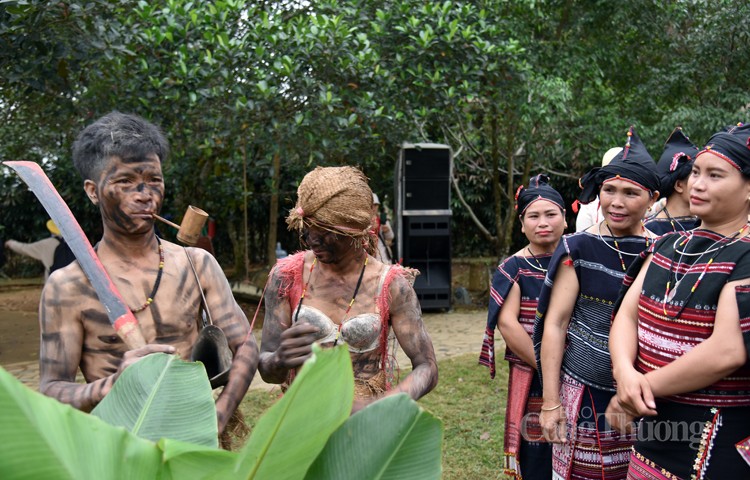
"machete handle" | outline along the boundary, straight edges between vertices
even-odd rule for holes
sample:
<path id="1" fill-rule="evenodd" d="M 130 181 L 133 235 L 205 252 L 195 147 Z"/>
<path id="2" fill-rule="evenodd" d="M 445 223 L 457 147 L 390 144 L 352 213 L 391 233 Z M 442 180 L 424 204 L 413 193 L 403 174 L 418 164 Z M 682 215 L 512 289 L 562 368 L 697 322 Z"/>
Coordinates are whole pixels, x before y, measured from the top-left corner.
<path id="1" fill-rule="evenodd" d="M 129 312 L 116 319 L 113 325 L 116 332 L 130 350 L 134 350 L 147 345 L 137 320 L 132 312 Z"/>

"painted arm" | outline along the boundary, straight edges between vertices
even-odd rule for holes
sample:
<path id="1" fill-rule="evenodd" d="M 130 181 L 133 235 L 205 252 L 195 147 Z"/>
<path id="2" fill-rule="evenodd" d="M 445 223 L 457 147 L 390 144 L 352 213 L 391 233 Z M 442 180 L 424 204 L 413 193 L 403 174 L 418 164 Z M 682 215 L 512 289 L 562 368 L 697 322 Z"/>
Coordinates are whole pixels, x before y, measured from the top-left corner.
<path id="1" fill-rule="evenodd" d="M 432 342 L 424 326 L 421 312 L 421 308 L 414 290 L 408 281 L 402 277 L 395 277 L 390 286 L 391 303 L 390 310 L 391 325 L 401 347 L 412 363 L 412 371 L 395 387 L 384 395 L 387 396 L 399 393 L 407 393 L 412 399 L 417 400 L 434 389 L 438 382 L 438 371 L 436 359 Z"/>
<path id="2" fill-rule="evenodd" d="M 259 356 L 257 343 L 249 328 L 249 323 L 244 313 L 233 297 L 230 285 L 219 265 L 213 256 L 201 249 L 190 249 L 193 258 L 197 258 L 196 267 L 199 268 L 201 283 L 205 291 L 206 301 L 211 312 L 214 324 L 222 329 L 227 338 L 229 346 L 233 353 L 233 358 L 228 380 L 216 402 L 218 428 L 220 433 L 224 430 L 225 426 L 246 393 L 257 369 Z"/>
<path id="3" fill-rule="evenodd" d="M 655 396 L 660 397 L 690 392 L 706 387 L 725 377 L 744 365 L 747 360 L 747 355 L 739 322 L 739 313 L 734 287 L 748 283 L 747 279 L 727 283 L 721 290 L 717 306 L 713 334 L 690 351 L 664 367 L 647 373 L 646 377 Z"/>
<path id="4" fill-rule="evenodd" d="M 541 365 L 543 376 L 543 409 L 553 409 L 541 411 L 540 420 L 545 438 L 552 442 L 561 443 L 565 440 L 565 419 L 560 399 L 560 376 L 568 325 L 579 293 L 579 283 L 573 266 L 567 266 L 570 257 L 566 256 L 560 260 L 561 264 L 556 274 L 547 311 L 544 320 L 544 328 L 541 347 Z"/>
<path id="5" fill-rule="evenodd" d="M 521 299 L 520 287 L 514 282 L 500 310 L 498 326 L 501 334 L 506 344 L 512 352 L 522 359 L 527 364 L 536 370 L 536 362 L 532 339 L 519 322 Z"/>
<path id="6" fill-rule="evenodd" d="M 280 277 L 277 271 L 273 269 L 265 298 L 265 314 L 262 334 L 260 360 L 258 369 L 264 381 L 269 383 L 280 384 L 286 380 L 290 369 L 301 366 L 312 354 L 313 333 L 317 332 L 317 328 L 307 323 L 291 326 L 292 314 L 287 298 L 278 296 L 281 285 Z"/>

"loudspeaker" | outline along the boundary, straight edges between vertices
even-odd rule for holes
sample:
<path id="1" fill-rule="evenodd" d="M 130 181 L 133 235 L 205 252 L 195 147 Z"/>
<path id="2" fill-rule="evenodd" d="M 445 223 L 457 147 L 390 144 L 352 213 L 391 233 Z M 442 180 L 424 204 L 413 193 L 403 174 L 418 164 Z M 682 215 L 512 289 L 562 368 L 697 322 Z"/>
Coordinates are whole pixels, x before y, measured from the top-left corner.
<path id="1" fill-rule="evenodd" d="M 432 144 L 405 144 L 402 150 L 403 156 L 404 176 L 408 179 L 449 179 L 451 166 L 451 157 L 450 148 L 444 145 Z"/>
<path id="2" fill-rule="evenodd" d="M 448 145 L 424 143 L 418 144 L 404 143 L 400 151 L 394 177 L 396 221 L 396 243 L 398 255 L 404 265 L 421 271 L 415 281 L 414 288 L 423 310 L 436 309 L 450 309 L 452 299 L 451 290 L 450 197 L 450 184 L 452 164 L 452 152 Z"/>
<path id="3" fill-rule="evenodd" d="M 443 215 L 450 207 L 451 150 L 447 145 L 435 144 L 404 144 L 401 150 L 401 156 L 397 175 L 401 180 L 401 194 L 403 210 L 407 211 L 430 210 Z"/>
<path id="4" fill-rule="evenodd" d="M 404 216 L 404 264 L 410 267 L 418 269 L 421 273 L 416 279 L 414 288 L 421 305 L 422 309 L 449 309 L 451 305 L 451 255 L 450 232 L 450 216 L 443 215 Z"/>
<path id="5" fill-rule="evenodd" d="M 426 210 L 432 210 L 442 211 L 450 209 L 450 184 L 448 179 L 414 179 L 406 176 L 404 188 L 404 202 L 405 210 L 411 211 Z"/>

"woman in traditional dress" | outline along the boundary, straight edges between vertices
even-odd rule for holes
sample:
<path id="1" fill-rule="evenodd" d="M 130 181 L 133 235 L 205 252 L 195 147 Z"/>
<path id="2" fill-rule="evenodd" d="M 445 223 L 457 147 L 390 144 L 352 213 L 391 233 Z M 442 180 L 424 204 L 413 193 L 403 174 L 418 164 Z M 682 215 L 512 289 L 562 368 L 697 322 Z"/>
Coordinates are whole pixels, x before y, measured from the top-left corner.
<path id="1" fill-rule="evenodd" d="M 504 469 L 506 474 L 515 478 L 548 480 L 551 475 L 551 446 L 543 438 L 538 420 L 541 404 L 541 384 L 535 371 L 536 364 L 531 336 L 538 298 L 552 253 L 556 247 L 566 227 L 564 202 L 562 196 L 548 184 L 548 176 L 541 174 L 530 179 L 528 188 L 520 187 L 516 194 L 516 206 L 521 224 L 521 229 L 530 243 L 501 263 L 494 274 L 490 294 L 487 325 L 480 355 L 479 363 L 489 367 L 491 378 L 495 377 L 494 331 L 498 325 L 506 345 L 505 359 L 510 363 L 509 372 L 508 398 L 505 417 L 504 452 Z"/>
<path id="2" fill-rule="evenodd" d="M 302 244 L 309 249 L 279 260 L 273 270 L 265 299 L 266 313 L 263 327 L 259 371 L 267 383 L 291 382 L 297 369 L 310 357 L 312 343 L 317 342 L 324 346 L 346 345 L 351 356 L 355 380 L 354 412 L 382 396 L 404 392 L 416 400 L 434 388 L 437 383 L 437 368 L 433 346 L 423 324 L 420 306 L 409 278 L 410 272 L 398 265 L 385 265 L 374 257 L 375 245 L 371 232 L 373 196 L 366 177 L 355 167 L 318 167 L 306 175 L 299 186 L 297 204 L 286 219 L 289 227 L 299 232 Z M 393 357 L 387 345 L 391 329 L 412 364 L 412 372 L 396 386 L 392 386 Z"/>
<path id="3" fill-rule="evenodd" d="M 750 466 L 747 462 L 750 445 L 750 366 L 747 359 L 750 342 L 750 233 L 747 221 L 750 210 L 750 125 L 728 128 L 713 135 L 696 159 L 688 183 L 691 211 L 703 221 L 697 230 L 664 235 L 628 274 L 631 286 L 625 293 L 613 324 L 610 346 L 618 392 L 606 413 L 611 424 L 622 430 L 629 429 L 632 419 L 640 417 L 638 440 L 631 457 L 628 478 L 639 479 L 709 478 L 714 479 L 750 478 Z"/>
<path id="4" fill-rule="evenodd" d="M 660 196 L 664 199 L 663 204 L 656 212 L 645 221 L 645 227 L 658 235 L 679 231 L 691 230 L 701 224 L 697 217 L 690 212 L 689 195 L 687 183 L 698 149 L 683 132 L 681 127 L 676 127 L 665 144 L 664 150 L 657 164 L 657 168 L 660 178 Z"/>
<path id="5" fill-rule="evenodd" d="M 585 231 L 563 236 L 551 260 L 546 280 L 540 296 L 534 333 L 535 349 L 540 360 L 543 388 L 543 403 L 540 420 L 545 437 L 553 443 L 553 478 L 600 479 L 619 479 L 625 477 L 632 441 L 605 425 L 603 414 L 615 390 L 607 347 L 612 309 L 628 266 L 652 241 L 651 235 L 642 224 L 644 214 L 657 198 L 659 181 L 654 162 L 631 127 L 625 149 L 606 166 L 593 169 L 581 179 L 582 192 L 578 199 L 583 203 L 592 201 L 598 192 L 604 216 L 603 220 Z"/>

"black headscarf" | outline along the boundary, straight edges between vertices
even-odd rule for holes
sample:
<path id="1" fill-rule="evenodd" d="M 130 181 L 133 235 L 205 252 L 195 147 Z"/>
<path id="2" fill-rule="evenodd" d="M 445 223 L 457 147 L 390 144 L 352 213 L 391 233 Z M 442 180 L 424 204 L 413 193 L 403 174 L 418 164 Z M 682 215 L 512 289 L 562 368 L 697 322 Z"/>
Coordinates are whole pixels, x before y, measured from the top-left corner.
<path id="1" fill-rule="evenodd" d="M 734 126 L 727 127 L 723 130 L 714 134 L 709 140 L 704 148 L 698 155 L 708 152 L 714 153 L 727 161 L 740 171 L 745 177 L 750 177 L 750 124 Z"/>
<path id="2" fill-rule="evenodd" d="M 561 194 L 549 185 L 549 177 L 544 174 L 539 174 L 529 179 L 529 186 L 525 187 L 522 185 L 517 189 L 515 197 L 516 201 L 516 208 L 521 217 L 527 208 L 534 202 L 541 199 L 550 201 L 556 205 L 562 210 L 565 210 L 564 206 L 565 204 Z"/>
<path id="3" fill-rule="evenodd" d="M 700 150 L 689 140 L 680 127 L 676 127 L 665 144 L 663 152 L 657 164 L 657 169 L 660 179 L 660 196 L 666 198 L 673 193 L 675 183 L 679 180 L 683 180 L 688 177 L 691 171 L 694 160 Z"/>
<path id="4" fill-rule="evenodd" d="M 581 178 L 579 182 L 582 191 L 579 195 L 578 199 L 580 203 L 587 204 L 595 199 L 602 185 L 606 180 L 616 177 L 621 177 L 637 184 L 652 193 L 659 190 L 659 177 L 656 170 L 656 164 L 640 140 L 632 125 L 628 132 L 628 139 L 623 150 L 615 156 L 607 166 L 594 168 Z"/>

